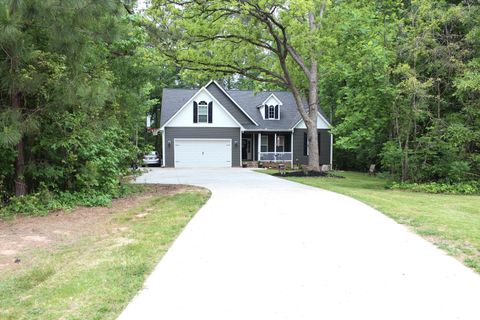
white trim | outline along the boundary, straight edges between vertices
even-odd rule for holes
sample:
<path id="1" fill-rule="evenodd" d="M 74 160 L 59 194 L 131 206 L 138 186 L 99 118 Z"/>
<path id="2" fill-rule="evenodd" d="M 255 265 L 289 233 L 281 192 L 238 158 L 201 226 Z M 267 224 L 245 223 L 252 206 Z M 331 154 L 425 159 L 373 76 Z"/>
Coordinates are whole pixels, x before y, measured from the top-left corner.
<path id="1" fill-rule="evenodd" d="M 274 136 L 274 153 L 277 153 L 277 133 L 275 133 Z"/>
<path id="2" fill-rule="evenodd" d="M 330 126 L 331 126 L 330 122 L 319 112 L 317 111 L 318 114 L 324 122 L 325 122 Z"/>
<path id="3" fill-rule="evenodd" d="M 229 99 L 245 114 L 254 124 L 258 126 L 258 123 L 257 123 L 249 116 L 247 112 L 243 110 L 237 102 L 227 93 L 225 89 L 221 86 L 214 80 L 210 80 L 210 81 L 205 87 L 205 88 L 212 83 L 214 83 Z M 207 90 L 208 92 L 208 89 Z"/>
<path id="4" fill-rule="evenodd" d="M 197 97 L 202 91 L 202 90 L 206 92 L 214 102 L 220 106 L 233 120 L 242 130 L 246 130 L 245 129 L 226 109 L 206 88 L 207 87 L 202 87 L 178 110 L 177 111 L 168 121 L 166 121 L 164 125 L 160 128 L 161 130 L 165 128 L 182 110 L 192 103 L 196 96 Z M 201 127 L 200 124 L 199 127 Z"/>
<path id="5" fill-rule="evenodd" d="M 258 133 L 258 139 L 257 154 L 257 161 L 261 161 L 260 160 L 259 156 L 260 158 L 261 148 L 261 133 Z"/>
<path id="6" fill-rule="evenodd" d="M 275 159 L 271 160 L 262 160 L 260 161 L 269 162 L 291 162 L 293 158 L 293 152 L 261 152 L 260 155 L 265 154 L 270 154 L 274 155 Z M 284 154 L 282 155 L 289 154 L 291 155 L 291 160 L 289 160 L 277 159 L 277 155 L 279 155 L 280 154 Z"/>
<path id="7" fill-rule="evenodd" d="M 243 168 L 242 155 L 242 142 L 243 134 L 241 130 L 240 130 L 239 134 L 239 138 L 238 145 L 237 147 L 240 149 L 239 152 L 239 167 L 242 168 Z M 233 154 L 234 150 L 235 146 L 233 140 L 232 142 L 232 146 L 231 149 Z M 232 163 L 231 167 L 233 168 L 233 155 L 232 158 Z"/>
<path id="8" fill-rule="evenodd" d="M 280 120 L 281 105 L 263 105 L 263 108 L 268 108 L 268 118 L 265 118 L 265 109 L 262 113 L 262 116 L 264 121 L 268 121 L 273 120 L 271 121 L 276 121 Z M 275 106 L 278 106 L 278 118 L 275 118 L 275 111 L 274 112 L 274 117 L 271 118 L 270 115 L 270 107 L 273 107 L 274 109 L 275 110 Z"/>
<path id="9" fill-rule="evenodd" d="M 281 100 L 277 97 L 276 97 L 274 93 L 272 93 L 266 98 L 268 99 L 265 99 L 261 105 L 265 105 L 266 102 L 273 96 L 276 101 L 278 102 L 279 106 L 282 106 L 283 104 Z"/>
<path id="10" fill-rule="evenodd" d="M 162 167 L 165 167 L 165 156 L 166 158 L 165 151 L 165 139 L 166 133 L 165 135 L 165 130 L 160 131 L 162 132 Z"/>
<path id="11" fill-rule="evenodd" d="M 175 142 L 178 141 L 206 141 L 204 140 L 211 141 L 229 141 L 230 143 L 230 167 L 233 168 L 233 149 L 234 147 L 232 139 L 212 138 L 174 138 L 173 141 L 174 146 L 173 157 L 173 167 L 176 168 L 175 155 L 176 150 L 175 146 Z"/>
<path id="12" fill-rule="evenodd" d="M 203 100 L 197 104 L 197 123 L 201 124 L 202 123 L 208 123 L 210 114 L 209 109 L 209 103 L 205 101 Z M 205 102 L 207 104 L 205 105 L 201 105 L 201 107 L 206 107 L 207 111 L 206 117 L 207 115 L 207 121 L 200 121 L 200 104 L 201 102 Z"/>
<path id="13" fill-rule="evenodd" d="M 327 125 L 331 127 L 331 125 L 320 112 L 317 111 L 317 113 L 320 117 Z M 303 120 L 303 118 L 300 118 L 300 119 L 293 127 L 294 130 Z"/>

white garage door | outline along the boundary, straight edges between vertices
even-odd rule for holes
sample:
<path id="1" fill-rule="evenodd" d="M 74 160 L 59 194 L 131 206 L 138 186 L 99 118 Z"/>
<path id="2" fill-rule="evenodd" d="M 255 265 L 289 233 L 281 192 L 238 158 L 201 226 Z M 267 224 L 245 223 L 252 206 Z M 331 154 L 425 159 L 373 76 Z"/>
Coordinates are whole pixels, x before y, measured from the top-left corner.
<path id="1" fill-rule="evenodd" d="M 175 145 L 174 151 L 175 167 L 179 168 L 202 167 L 232 167 L 232 151 L 231 140 L 221 140 L 199 139 L 174 139 Z"/>

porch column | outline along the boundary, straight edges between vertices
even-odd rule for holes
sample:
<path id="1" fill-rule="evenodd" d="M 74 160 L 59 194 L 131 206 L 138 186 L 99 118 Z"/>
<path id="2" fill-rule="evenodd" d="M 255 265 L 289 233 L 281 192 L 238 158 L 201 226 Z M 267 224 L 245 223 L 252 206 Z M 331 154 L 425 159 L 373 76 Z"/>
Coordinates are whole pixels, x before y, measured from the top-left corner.
<path id="1" fill-rule="evenodd" d="M 273 140 L 274 139 L 276 139 L 272 142 L 274 142 L 273 145 L 273 153 L 274 151 L 276 155 L 277 154 L 277 135 L 275 132 Z M 275 155 L 275 161 L 277 161 L 277 159 Z"/>
<path id="2" fill-rule="evenodd" d="M 258 141 L 257 156 L 257 161 L 260 161 L 261 159 L 260 160 L 261 144 L 261 133 L 258 133 Z"/>

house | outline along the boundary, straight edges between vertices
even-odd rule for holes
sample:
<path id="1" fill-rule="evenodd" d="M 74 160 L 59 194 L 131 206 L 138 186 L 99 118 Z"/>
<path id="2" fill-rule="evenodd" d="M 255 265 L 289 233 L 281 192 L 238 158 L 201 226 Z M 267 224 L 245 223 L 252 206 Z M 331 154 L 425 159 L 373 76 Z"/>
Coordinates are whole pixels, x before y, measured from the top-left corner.
<path id="1" fill-rule="evenodd" d="M 293 96 L 290 92 L 280 91 L 255 93 L 252 91 L 226 90 L 215 81 L 210 81 L 207 85 L 197 90 L 183 89 L 164 89 L 163 93 L 160 129 L 163 136 L 163 167 L 238 167 L 247 162 L 283 162 L 294 165 L 308 163 L 308 152 L 306 127 L 298 112 Z M 320 164 L 332 165 L 332 136 L 329 131 L 330 125 L 319 109 L 317 121 L 319 141 Z"/>

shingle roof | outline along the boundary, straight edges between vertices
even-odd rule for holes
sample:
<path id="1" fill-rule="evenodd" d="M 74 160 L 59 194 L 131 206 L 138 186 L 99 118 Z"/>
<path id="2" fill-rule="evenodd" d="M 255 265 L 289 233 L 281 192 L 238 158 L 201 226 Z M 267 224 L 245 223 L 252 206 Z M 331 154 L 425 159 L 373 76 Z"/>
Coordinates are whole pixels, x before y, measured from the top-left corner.
<path id="1" fill-rule="evenodd" d="M 161 127 L 195 94 L 199 90 L 193 89 L 172 89 L 164 88 L 162 95 L 162 101 L 161 118 L 160 125 Z"/>
<path id="2" fill-rule="evenodd" d="M 292 93 L 285 91 L 275 91 L 254 93 L 253 91 L 233 90 L 225 90 L 230 96 L 258 125 L 244 125 L 245 129 L 272 130 L 290 130 L 300 121 L 301 117 L 298 112 L 294 98 Z M 164 89 L 162 101 L 161 126 L 163 126 L 198 90 L 191 89 Z M 284 104 L 280 108 L 280 120 L 264 120 L 258 108 L 272 93 Z"/>
<path id="3" fill-rule="evenodd" d="M 227 90 L 227 93 L 241 106 L 243 110 L 249 114 L 258 125 L 259 126 L 252 125 L 245 128 L 248 129 L 267 129 L 290 130 L 300 119 L 300 115 L 298 112 L 293 95 L 289 92 L 284 91 L 266 92 L 260 92 L 255 94 L 253 91 Z M 258 107 L 273 93 L 283 104 L 280 108 L 280 120 L 264 120 Z"/>

